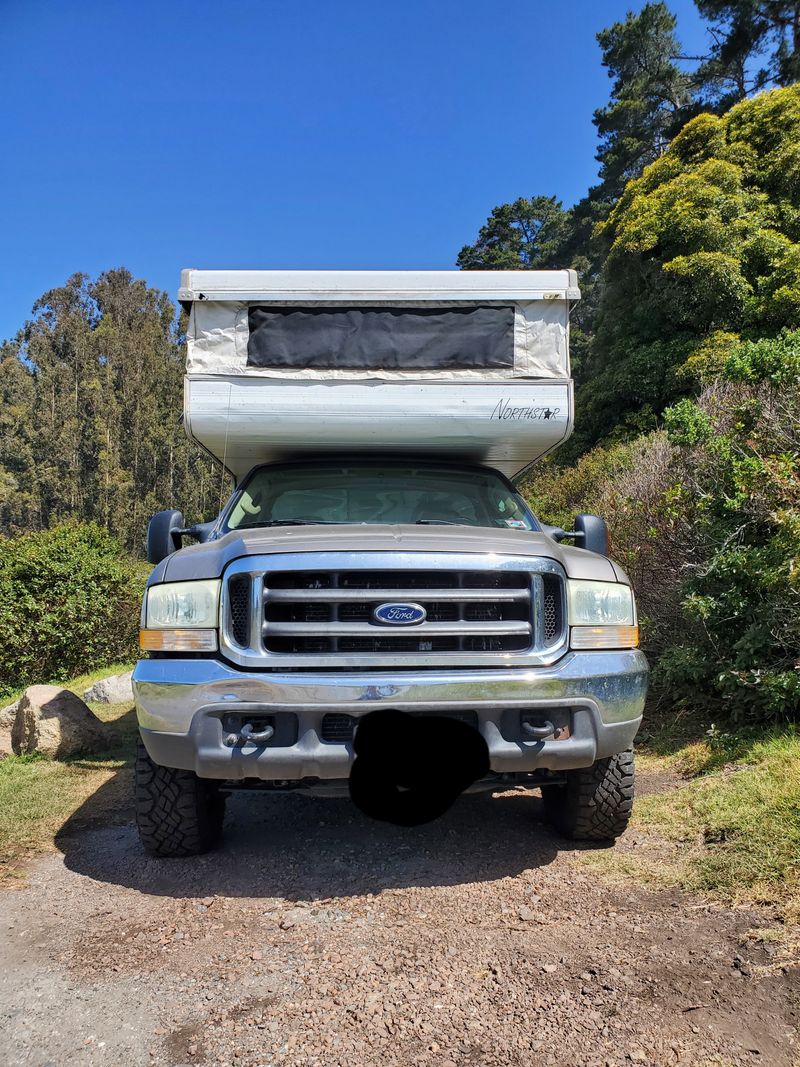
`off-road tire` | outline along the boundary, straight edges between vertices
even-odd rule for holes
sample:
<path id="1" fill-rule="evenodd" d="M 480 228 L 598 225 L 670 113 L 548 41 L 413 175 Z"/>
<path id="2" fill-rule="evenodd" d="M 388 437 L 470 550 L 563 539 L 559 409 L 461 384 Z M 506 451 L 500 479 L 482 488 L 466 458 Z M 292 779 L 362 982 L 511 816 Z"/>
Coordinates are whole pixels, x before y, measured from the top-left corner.
<path id="1" fill-rule="evenodd" d="M 546 817 L 553 826 L 568 837 L 580 841 L 614 841 L 626 830 L 633 807 L 635 775 L 633 750 L 629 749 L 608 758 L 600 760 L 590 767 L 567 772 L 566 785 L 543 787 L 542 793 Z"/>
<path id="2" fill-rule="evenodd" d="M 221 840 L 225 801 L 216 782 L 202 779 L 190 771 L 159 766 L 153 762 L 139 738 L 135 768 L 135 800 L 136 820 L 141 843 L 149 854 L 161 857 L 185 857 L 199 854 L 214 848 Z"/>

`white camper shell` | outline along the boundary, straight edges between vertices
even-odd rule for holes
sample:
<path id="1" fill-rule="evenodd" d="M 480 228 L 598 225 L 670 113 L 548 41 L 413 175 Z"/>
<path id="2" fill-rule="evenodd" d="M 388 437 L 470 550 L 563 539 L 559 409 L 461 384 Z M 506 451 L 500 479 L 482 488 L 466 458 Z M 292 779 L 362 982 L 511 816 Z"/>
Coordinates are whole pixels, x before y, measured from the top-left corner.
<path id="1" fill-rule="evenodd" d="M 572 430 L 573 406 L 568 349 L 570 304 L 580 298 L 575 271 L 211 271 L 183 270 L 179 300 L 190 310 L 184 416 L 186 431 L 239 479 L 255 464 L 317 455 L 371 453 L 441 457 L 488 464 L 512 477 L 566 439 Z"/>

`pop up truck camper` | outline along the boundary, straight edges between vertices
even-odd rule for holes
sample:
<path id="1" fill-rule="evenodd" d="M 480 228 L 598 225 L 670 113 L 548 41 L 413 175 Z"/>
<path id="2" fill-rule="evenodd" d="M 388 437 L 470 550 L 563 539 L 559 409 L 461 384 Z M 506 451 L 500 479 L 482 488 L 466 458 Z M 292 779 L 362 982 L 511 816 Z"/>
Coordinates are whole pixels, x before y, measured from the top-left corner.
<path id="1" fill-rule="evenodd" d="M 418 823 L 444 810 L 463 791 L 541 788 L 547 817 L 565 834 L 583 840 L 612 840 L 625 829 L 634 791 L 633 743 L 641 718 L 648 679 L 630 581 L 609 555 L 605 523 L 596 516 L 578 514 L 571 532 L 548 526 L 533 514 L 511 480 L 570 436 L 574 409 L 568 347 L 570 305 L 580 297 L 574 271 L 444 272 L 316 272 L 184 270 L 178 297 L 189 312 L 184 425 L 190 436 L 230 472 L 235 488 L 217 519 L 186 530 L 179 511 L 161 511 L 150 522 L 147 551 L 154 566 L 145 595 L 134 684 L 141 741 L 136 770 L 137 819 L 143 845 L 157 855 L 189 855 L 212 847 L 221 836 L 225 795 L 236 788 L 350 795 L 367 812 L 402 823 Z"/>

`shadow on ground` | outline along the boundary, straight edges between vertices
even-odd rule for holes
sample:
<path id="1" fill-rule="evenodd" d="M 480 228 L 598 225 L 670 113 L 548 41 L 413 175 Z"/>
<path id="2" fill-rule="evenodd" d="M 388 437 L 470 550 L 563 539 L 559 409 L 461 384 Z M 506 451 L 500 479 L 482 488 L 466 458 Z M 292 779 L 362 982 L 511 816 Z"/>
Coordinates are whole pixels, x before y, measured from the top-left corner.
<path id="1" fill-rule="evenodd" d="M 219 850 L 197 858 L 165 860 L 147 857 L 138 842 L 129 795 L 131 772 L 125 768 L 94 793 L 64 824 L 55 838 L 68 869 L 95 880 L 148 893 L 186 898 L 207 896 L 278 897 L 299 901 L 359 894 L 409 886 L 443 886 L 513 877 L 525 869 L 550 864 L 558 852 L 558 842 L 540 820 L 540 799 L 529 794 L 510 793 L 496 797 L 485 795 L 462 796 L 447 813 L 433 823 L 411 829 L 374 821 L 361 814 L 348 799 L 313 798 L 295 794 L 233 793 L 228 800 L 224 844 Z"/>

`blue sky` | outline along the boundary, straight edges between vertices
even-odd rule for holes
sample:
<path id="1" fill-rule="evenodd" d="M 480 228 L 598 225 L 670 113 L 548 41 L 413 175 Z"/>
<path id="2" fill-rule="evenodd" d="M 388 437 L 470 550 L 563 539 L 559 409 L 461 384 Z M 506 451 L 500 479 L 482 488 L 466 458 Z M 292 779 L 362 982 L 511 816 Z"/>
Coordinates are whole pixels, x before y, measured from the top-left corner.
<path id="1" fill-rule="evenodd" d="M 0 169 L 0 338 L 15 334 L 38 295 L 78 270 L 93 274 L 120 264 L 174 295 L 181 267 L 448 268 L 496 204 L 523 195 L 556 194 L 569 204 L 581 196 L 596 175 L 593 110 L 606 101 L 610 82 L 600 65 L 595 33 L 641 3 L 531 0 L 406 0 L 387 4 L 376 0 L 215 0 L 102 0 L 0 0 L 0 125 L 3 163 Z M 701 49 L 705 33 L 691 0 L 672 0 L 686 51 Z"/>

